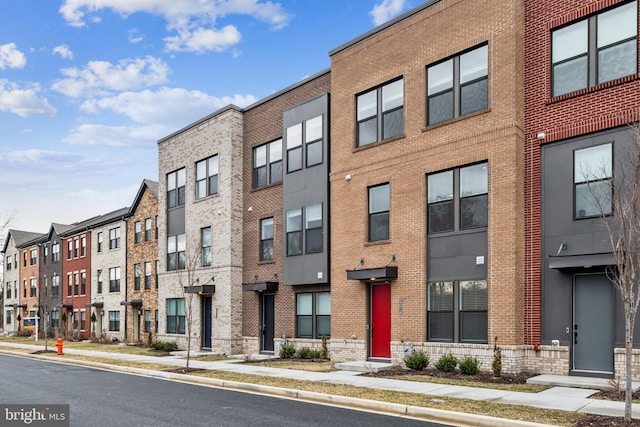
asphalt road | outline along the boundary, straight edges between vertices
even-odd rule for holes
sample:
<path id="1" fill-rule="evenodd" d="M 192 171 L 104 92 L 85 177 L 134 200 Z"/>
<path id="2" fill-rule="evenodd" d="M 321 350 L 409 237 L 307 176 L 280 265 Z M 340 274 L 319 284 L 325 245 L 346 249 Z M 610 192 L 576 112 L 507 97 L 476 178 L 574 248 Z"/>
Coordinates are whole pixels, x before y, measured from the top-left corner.
<path id="1" fill-rule="evenodd" d="M 152 378 L 105 371 L 5 355 L 0 355 L 0 403 L 5 404 L 70 404 L 70 425 L 79 427 L 150 426 L 297 426 L 443 426 L 438 424 L 409 419 L 272 397 L 226 390 Z"/>

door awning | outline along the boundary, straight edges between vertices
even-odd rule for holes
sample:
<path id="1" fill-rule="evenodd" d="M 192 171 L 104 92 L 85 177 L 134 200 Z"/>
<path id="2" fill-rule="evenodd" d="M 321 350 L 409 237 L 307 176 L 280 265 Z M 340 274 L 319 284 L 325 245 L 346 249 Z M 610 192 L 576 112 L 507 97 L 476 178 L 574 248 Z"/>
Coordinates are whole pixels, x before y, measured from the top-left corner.
<path id="1" fill-rule="evenodd" d="M 363 269 L 346 270 L 348 280 L 357 280 L 371 282 L 385 280 L 390 280 L 398 278 L 398 266 L 385 266 L 382 267 Z"/>
<path id="2" fill-rule="evenodd" d="M 197 294 L 202 295 L 211 295 L 215 293 L 215 285 L 211 284 L 209 285 L 186 286 L 184 288 L 184 292 L 187 293 Z"/>
<path id="3" fill-rule="evenodd" d="M 271 281 L 264 281 L 266 282 L 261 282 L 243 283 L 242 285 L 243 291 L 269 292 L 275 292 L 278 290 L 279 282 Z"/>
<path id="4" fill-rule="evenodd" d="M 613 253 L 601 253 L 599 254 L 567 255 L 568 256 L 549 256 L 549 268 L 552 269 L 581 268 L 587 268 L 599 266 L 615 265 L 615 259 Z"/>
<path id="5" fill-rule="evenodd" d="M 87 302 L 89 303 L 85 303 L 85 307 L 90 307 L 103 308 L 104 304 L 104 302 Z"/>
<path id="6" fill-rule="evenodd" d="M 142 305 L 142 300 L 140 299 L 134 299 L 129 301 L 125 300 L 120 302 L 120 305 L 127 306 L 141 307 Z"/>

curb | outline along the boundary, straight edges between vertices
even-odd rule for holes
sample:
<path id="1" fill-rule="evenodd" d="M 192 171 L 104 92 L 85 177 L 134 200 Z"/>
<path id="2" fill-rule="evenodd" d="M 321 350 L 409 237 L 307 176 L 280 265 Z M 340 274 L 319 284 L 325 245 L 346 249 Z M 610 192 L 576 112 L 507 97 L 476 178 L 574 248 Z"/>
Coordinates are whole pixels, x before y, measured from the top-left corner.
<path id="1" fill-rule="evenodd" d="M 409 405 L 322 393 L 217 379 L 147 369 L 113 365 L 81 360 L 53 360 L 49 357 L 36 354 L 24 353 L 0 349 L 0 354 L 4 354 L 62 364 L 82 366 L 97 369 L 166 380 L 170 380 L 205 386 L 304 401 L 352 409 L 368 411 L 398 416 L 404 416 L 433 422 L 442 423 L 463 427 L 550 427 L 550 425 L 531 422 L 505 419 L 482 415 L 463 413 Z"/>

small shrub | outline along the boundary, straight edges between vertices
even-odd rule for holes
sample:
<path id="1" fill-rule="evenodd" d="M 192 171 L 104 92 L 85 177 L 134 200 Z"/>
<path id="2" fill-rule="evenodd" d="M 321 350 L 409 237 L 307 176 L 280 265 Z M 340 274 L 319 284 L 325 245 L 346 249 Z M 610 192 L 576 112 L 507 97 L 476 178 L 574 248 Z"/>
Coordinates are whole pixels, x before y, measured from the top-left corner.
<path id="1" fill-rule="evenodd" d="M 424 370 L 429 364 L 430 360 L 430 356 L 422 350 L 419 350 L 412 353 L 404 358 L 404 362 L 407 368 L 411 370 L 415 370 L 417 371 Z"/>
<path id="2" fill-rule="evenodd" d="M 322 342 L 321 357 L 324 359 L 328 359 L 328 347 L 326 335 L 323 334 L 322 337 Z"/>
<path id="3" fill-rule="evenodd" d="M 435 364 L 436 369 L 440 371 L 447 372 L 454 372 L 458 363 L 458 359 L 450 353 L 442 355 L 440 358 Z"/>
<path id="4" fill-rule="evenodd" d="M 321 352 L 320 350 L 313 349 L 306 347 L 302 347 L 304 348 L 299 349 L 296 354 L 296 357 L 304 359 L 309 359 L 320 358 Z"/>
<path id="5" fill-rule="evenodd" d="M 154 338 L 153 333 L 151 332 L 148 333 L 147 342 L 147 347 L 151 347 L 153 346 Z"/>
<path id="6" fill-rule="evenodd" d="M 295 347 L 292 345 L 287 344 L 280 347 L 280 351 L 279 354 L 280 358 L 286 359 L 293 358 L 296 352 Z"/>
<path id="7" fill-rule="evenodd" d="M 171 352 L 169 351 L 174 351 L 178 350 L 178 347 L 177 342 L 159 341 L 153 341 L 151 345 L 151 348 L 155 350 L 164 351 Z"/>
<path id="8" fill-rule="evenodd" d="M 465 357 L 461 362 L 460 360 L 459 366 L 461 373 L 467 375 L 477 375 L 479 372 L 479 362 L 477 358 L 473 357 Z"/>
<path id="9" fill-rule="evenodd" d="M 494 339 L 494 343 L 493 356 L 492 367 L 493 373 L 495 377 L 500 377 L 502 369 L 502 359 L 501 348 L 497 344 L 498 338 L 497 335 Z"/>

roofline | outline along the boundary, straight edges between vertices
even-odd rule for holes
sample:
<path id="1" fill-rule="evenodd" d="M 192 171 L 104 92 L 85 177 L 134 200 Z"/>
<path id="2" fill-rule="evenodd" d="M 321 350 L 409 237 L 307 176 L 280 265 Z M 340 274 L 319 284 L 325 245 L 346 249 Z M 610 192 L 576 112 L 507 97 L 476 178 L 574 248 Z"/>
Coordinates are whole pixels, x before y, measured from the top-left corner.
<path id="1" fill-rule="evenodd" d="M 157 141 L 157 144 L 160 144 L 173 137 L 184 132 L 189 129 L 195 127 L 211 118 L 221 114 L 229 110 L 235 110 L 243 113 L 243 109 L 233 104 L 229 104 L 198 120 L 176 131 L 169 135 L 162 138 Z"/>
<path id="2" fill-rule="evenodd" d="M 332 56 L 366 39 L 407 18 L 420 12 L 438 2 L 441 0 L 428 0 L 423 4 L 412 9 L 396 17 L 349 41 L 329 51 L 329 56 Z"/>

